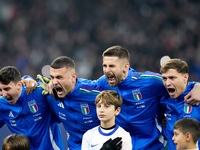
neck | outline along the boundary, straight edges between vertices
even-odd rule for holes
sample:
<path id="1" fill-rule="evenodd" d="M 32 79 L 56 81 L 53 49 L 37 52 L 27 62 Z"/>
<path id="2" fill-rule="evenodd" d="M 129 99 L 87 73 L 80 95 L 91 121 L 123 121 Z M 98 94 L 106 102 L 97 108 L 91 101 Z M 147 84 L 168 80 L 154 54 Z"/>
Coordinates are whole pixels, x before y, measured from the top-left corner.
<path id="1" fill-rule="evenodd" d="M 124 81 L 127 77 L 129 72 L 129 68 L 127 71 L 124 71 L 122 77 L 121 82 Z"/>
<path id="2" fill-rule="evenodd" d="M 116 124 L 111 127 L 109 128 L 103 128 L 101 125 L 101 128 L 107 130 L 114 129 L 116 126 Z"/>
<path id="3" fill-rule="evenodd" d="M 103 128 L 107 128 L 105 129 L 110 128 L 115 125 L 115 120 L 111 120 L 113 121 L 105 122 L 101 121 L 100 127 L 101 126 Z"/>
<path id="4" fill-rule="evenodd" d="M 74 81 L 72 92 L 74 90 L 77 83 L 78 79 L 76 77 L 75 83 Z"/>
<path id="5" fill-rule="evenodd" d="M 184 149 L 187 150 L 193 150 L 197 149 L 196 144 L 195 143 L 191 143 Z"/>

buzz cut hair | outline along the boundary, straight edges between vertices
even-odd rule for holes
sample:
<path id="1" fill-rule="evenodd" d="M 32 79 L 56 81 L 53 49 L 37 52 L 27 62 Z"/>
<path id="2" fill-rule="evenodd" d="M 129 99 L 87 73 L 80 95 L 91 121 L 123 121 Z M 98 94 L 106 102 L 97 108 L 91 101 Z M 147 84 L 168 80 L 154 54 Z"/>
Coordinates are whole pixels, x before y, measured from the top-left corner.
<path id="1" fill-rule="evenodd" d="M 55 69 L 58 69 L 66 67 L 67 68 L 75 69 L 75 64 L 74 60 L 73 60 L 70 58 L 66 56 L 62 56 L 58 57 L 54 60 L 53 61 L 51 64 L 51 67 Z"/>

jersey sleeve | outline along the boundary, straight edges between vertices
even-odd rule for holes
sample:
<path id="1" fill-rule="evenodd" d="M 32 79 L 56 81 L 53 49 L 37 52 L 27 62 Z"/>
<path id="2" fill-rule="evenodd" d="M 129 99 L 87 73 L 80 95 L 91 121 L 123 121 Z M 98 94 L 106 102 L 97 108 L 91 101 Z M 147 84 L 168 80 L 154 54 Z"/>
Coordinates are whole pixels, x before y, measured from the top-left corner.
<path id="1" fill-rule="evenodd" d="M 27 79 L 28 78 L 34 80 L 31 76 L 27 75 L 23 75 L 25 76 L 22 76 L 21 80 Z"/>
<path id="2" fill-rule="evenodd" d="M 52 115 L 52 119 L 53 117 L 56 121 L 56 122 L 60 123 L 61 122 L 57 114 L 56 113 L 56 109 L 62 109 L 57 106 L 61 104 L 58 103 L 62 103 L 60 101 L 56 101 L 54 97 L 48 94 L 47 97 L 47 101 Z"/>
<path id="3" fill-rule="evenodd" d="M 149 81 L 151 87 L 150 87 L 152 92 L 154 92 L 154 93 L 158 99 L 160 99 L 164 96 L 168 94 L 166 89 L 163 83 L 162 76 L 161 74 L 148 71 L 146 71 L 145 74 L 148 75 L 150 80 Z"/>
<path id="4" fill-rule="evenodd" d="M 93 80 L 93 83 L 95 83 L 98 89 L 104 90 L 107 82 L 107 80 L 104 74 L 103 76 L 102 76 L 98 79 L 97 80 Z"/>
<path id="5" fill-rule="evenodd" d="M 191 81 L 193 82 L 188 82 L 188 84 L 191 88 L 195 88 L 193 87 L 197 84 L 200 84 L 200 82 L 199 82 Z"/>

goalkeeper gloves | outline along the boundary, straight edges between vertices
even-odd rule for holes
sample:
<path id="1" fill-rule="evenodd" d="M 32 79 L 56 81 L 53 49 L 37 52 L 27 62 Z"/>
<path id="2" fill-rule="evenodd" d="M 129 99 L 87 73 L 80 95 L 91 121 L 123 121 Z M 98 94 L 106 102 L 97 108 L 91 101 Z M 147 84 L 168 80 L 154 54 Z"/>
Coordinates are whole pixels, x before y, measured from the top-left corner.
<path id="1" fill-rule="evenodd" d="M 103 145 L 100 150 L 121 150 L 122 146 L 122 142 L 121 139 L 123 138 L 120 137 L 118 137 L 112 140 L 112 139 L 107 140 Z"/>
<path id="2" fill-rule="evenodd" d="M 45 77 L 40 75 L 39 73 L 36 78 L 37 81 L 41 81 L 43 83 L 39 86 L 43 89 L 45 90 L 42 91 L 42 95 L 44 95 L 48 94 L 47 89 L 47 85 L 51 80 Z"/>
<path id="3" fill-rule="evenodd" d="M 42 91 L 42 95 L 44 95 L 48 94 L 47 89 L 47 85 L 51 80 L 46 77 L 42 76 L 39 74 L 38 74 L 36 78 L 37 81 L 41 81 L 43 83 L 39 86 L 43 89 L 45 90 Z M 59 98 L 55 89 L 54 87 L 52 90 L 52 91 L 51 95 L 57 100 L 61 100 L 63 99 Z"/>

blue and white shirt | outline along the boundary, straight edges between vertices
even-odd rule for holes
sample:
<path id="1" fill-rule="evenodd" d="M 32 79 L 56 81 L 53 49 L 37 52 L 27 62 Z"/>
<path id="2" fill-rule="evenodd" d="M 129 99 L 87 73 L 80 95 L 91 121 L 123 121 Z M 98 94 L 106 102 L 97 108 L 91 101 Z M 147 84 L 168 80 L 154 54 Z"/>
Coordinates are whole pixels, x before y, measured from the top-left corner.
<path id="1" fill-rule="evenodd" d="M 112 129 L 106 130 L 100 127 L 101 126 L 94 127 L 94 128 L 89 130 L 83 135 L 82 148 L 81 150 L 98 150 L 102 147 L 105 142 L 111 138 L 111 139 L 115 139 L 117 137 L 122 137 L 122 149 L 120 150 L 132 150 L 132 143 L 130 134 L 122 128 L 120 126 L 116 125 L 116 127 Z"/>

